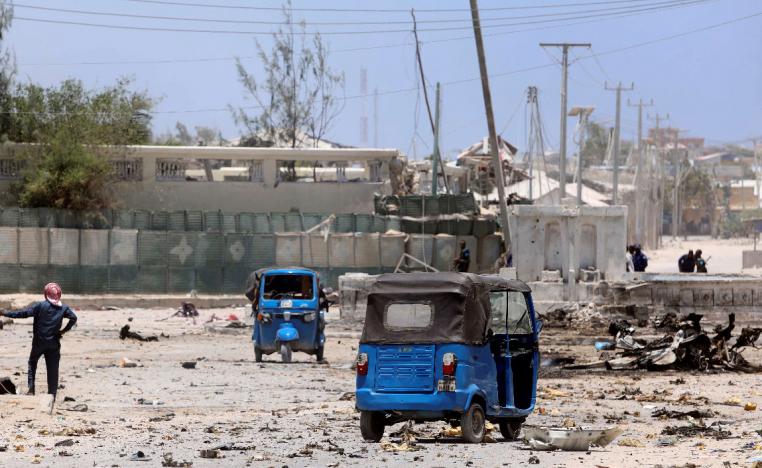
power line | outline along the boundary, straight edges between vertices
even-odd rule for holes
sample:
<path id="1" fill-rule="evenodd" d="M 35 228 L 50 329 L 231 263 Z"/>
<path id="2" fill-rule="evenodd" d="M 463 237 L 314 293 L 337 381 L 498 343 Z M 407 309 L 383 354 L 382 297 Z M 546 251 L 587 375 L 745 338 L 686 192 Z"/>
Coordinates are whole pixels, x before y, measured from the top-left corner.
<path id="1" fill-rule="evenodd" d="M 18 16 L 14 16 L 13 20 L 90 27 L 108 29 L 167 32 L 213 34 L 236 35 L 271 35 L 273 31 L 251 31 L 237 30 L 175 28 L 171 27 L 122 25 L 41 18 L 34 18 Z M 629 13 L 656 11 L 678 7 L 695 5 L 717 0 L 672 0 L 669 4 L 644 8 L 633 9 L 617 12 L 611 12 L 578 16 L 571 16 L 567 18 L 555 18 L 530 21 L 486 25 L 482 27 L 494 29 L 524 25 L 550 23 L 579 19 L 614 16 Z M 294 35 L 310 35 L 318 33 L 322 35 L 358 35 L 381 34 L 410 33 L 410 29 L 391 29 L 387 30 L 330 31 L 293 31 Z M 469 30 L 469 26 L 449 27 L 421 29 L 420 32 L 435 32 Z"/>
<path id="2" fill-rule="evenodd" d="M 130 2 L 176 6 L 244 10 L 269 11 L 283 11 L 283 7 L 268 7 L 220 4 L 214 4 L 161 0 L 125 0 Z M 553 4 L 522 6 L 481 8 L 480 11 L 494 11 L 525 10 L 551 8 L 558 8 L 607 4 L 626 3 L 640 2 L 645 0 L 615 0 L 613 1 L 581 2 L 577 3 Z M 289 8 L 288 11 L 346 13 L 382 13 L 386 12 L 397 13 L 409 13 L 408 9 L 357 9 L 335 8 Z M 457 9 L 418 9 L 419 12 L 435 13 L 458 12 L 467 12 L 471 10 L 463 8 Z"/>
<path id="3" fill-rule="evenodd" d="M 238 24 L 281 25 L 283 21 L 261 20 L 225 19 L 151 15 L 128 13 L 122 13 L 75 9 L 60 8 L 31 5 L 20 3 L 14 3 L 12 7 L 17 8 L 85 15 L 155 20 L 179 21 L 209 23 Z M 533 19 L 545 17 L 559 17 L 587 13 L 594 13 L 623 10 L 626 12 L 636 6 L 630 5 L 584 10 L 537 14 L 522 16 L 516 16 L 485 18 L 484 21 L 506 21 L 524 19 Z M 309 26 L 346 26 L 369 25 L 409 24 L 409 21 L 337 21 L 321 22 L 309 21 Z M 670 6 L 684 3 L 689 0 L 637 0 L 653 2 L 641 5 L 645 7 Z M 469 23 L 470 19 L 464 18 L 456 19 L 434 19 L 417 21 L 421 24 L 442 23 Z"/>
<path id="4" fill-rule="evenodd" d="M 240 56 L 238 57 L 210 57 L 190 59 L 165 59 L 118 61 L 89 61 L 77 62 L 39 63 L 19 64 L 23 66 L 70 66 L 115 65 L 145 65 L 187 63 L 200 63 L 226 61 L 234 61 L 238 59 L 248 60 L 259 58 L 255 56 Z M 612 14 L 608 17 L 582 21 L 577 21 L 545 26 L 526 28 L 500 32 L 495 32 L 483 35 L 487 37 L 494 37 L 534 31 L 553 29 L 600 22 L 612 19 L 621 19 L 650 13 L 654 11 L 644 11 L 646 12 Z M 330 51 L 334 53 L 357 52 L 390 48 L 410 47 L 411 43 L 397 43 L 372 46 L 338 49 Z M 473 39 L 471 35 L 422 41 L 421 44 L 439 44 L 456 41 Z M 677 6 L 672 6 L 668 9 L 680 8 Z M 704 0 L 708 2 L 717 0 Z"/>

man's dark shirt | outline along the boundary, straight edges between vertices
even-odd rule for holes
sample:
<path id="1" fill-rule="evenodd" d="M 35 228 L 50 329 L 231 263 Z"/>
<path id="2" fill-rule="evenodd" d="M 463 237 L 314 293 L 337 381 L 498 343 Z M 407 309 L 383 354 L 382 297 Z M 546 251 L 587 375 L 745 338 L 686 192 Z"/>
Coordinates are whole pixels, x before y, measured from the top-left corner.
<path id="1" fill-rule="evenodd" d="M 33 330 L 34 341 L 43 342 L 57 341 L 59 338 L 59 333 L 68 331 L 77 323 L 77 318 L 73 311 L 66 305 L 56 306 L 47 301 L 43 301 L 20 311 L 6 313 L 5 316 L 12 318 L 25 318 L 34 317 Z M 60 329 L 64 318 L 68 318 L 68 322 L 63 330 Z"/>
<path id="2" fill-rule="evenodd" d="M 461 250 L 457 263 L 457 272 L 468 272 L 470 263 L 470 251 L 467 247 Z"/>
<path id="3" fill-rule="evenodd" d="M 681 256 L 678 262 L 679 270 L 680 272 L 689 273 L 694 272 L 695 268 L 695 258 L 686 254 Z"/>

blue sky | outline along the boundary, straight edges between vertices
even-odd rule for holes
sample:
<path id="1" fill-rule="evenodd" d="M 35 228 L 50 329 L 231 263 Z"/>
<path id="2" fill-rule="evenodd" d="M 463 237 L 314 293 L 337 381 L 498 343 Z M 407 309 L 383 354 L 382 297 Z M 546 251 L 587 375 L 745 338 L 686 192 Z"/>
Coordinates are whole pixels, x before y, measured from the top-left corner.
<path id="1" fill-rule="evenodd" d="M 671 0 L 635 0 L 604 4 L 597 0 L 480 1 L 484 24 L 531 23 L 526 25 L 485 27 L 488 69 L 492 88 L 498 132 L 522 149 L 526 146 L 525 93 L 528 85 L 539 87 L 541 108 L 551 146 L 558 147 L 560 70 L 558 50 L 543 51 L 538 42 L 590 42 L 599 59 L 585 58 L 570 67 L 569 105 L 595 105 L 594 120 L 613 126 L 615 93 L 604 90 L 604 82 L 635 83 L 635 91 L 623 94 L 623 100 L 655 100 L 648 112 L 670 113 L 671 124 L 712 143 L 739 142 L 762 133 L 762 16 L 674 39 L 612 53 L 606 52 L 762 12 L 760 0 L 698 0 L 655 11 L 572 20 L 586 24 L 540 23 L 562 12 L 576 12 L 575 17 L 595 15 L 592 11 L 616 8 L 645 9 L 668 4 Z M 131 26 L 254 31 L 266 33 L 276 26 L 264 24 L 211 23 L 86 15 L 28 8 L 32 6 L 140 15 L 274 22 L 282 18 L 279 11 L 221 8 L 225 6 L 279 7 L 278 1 L 212 0 L 185 0 L 186 5 L 125 0 L 16 0 L 15 19 L 6 44 L 15 51 L 19 79 L 50 85 L 67 78 L 78 78 L 93 86 L 111 85 L 119 76 L 133 76 L 136 88 L 142 88 L 160 99 L 154 121 L 155 134 L 173 129 L 175 121 L 218 128 L 229 139 L 239 133 L 226 106 L 248 105 L 237 77 L 232 57 L 255 55 L 255 37 L 267 48 L 271 41 L 268 35 L 194 33 L 112 29 L 21 20 L 28 18 Z M 467 1 L 396 1 L 370 2 L 294 0 L 293 8 L 366 9 L 370 8 L 403 10 L 378 12 L 298 11 L 295 16 L 310 23 L 351 23 L 308 27 L 323 32 L 333 52 L 329 58 L 334 69 L 345 72 L 347 97 L 360 95 L 360 69 L 368 69 L 368 90 L 379 89 L 378 122 L 378 145 L 421 157 L 430 151 L 431 135 L 421 97 L 417 91 L 393 92 L 418 88 L 412 33 L 371 31 L 410 30 L 410 7 L 418 10 L 419 29 L 450 28 L 454 30 L 419 32 L 428 82 L 443 82 L 442 147 L 448 157 L 486 135 L 486 126 Z M 372 96 L 345 100 L 345 109 L 327 137 L 350 145 L 361 145 L 360 116 L 364 105 L 369 119 L 369 144 L 373 144 L 374 101 Z M 624 106 L 622 138 L 631 139 L 637 131 L 637 110 Z M 86 66 L 83 62 L 133 62 L 179 60 L 171 63 L 128 63 Z M 256 59 L 244 60 L 254 73 L 261 71 Z M 588 50 L 573 50 L 571 59 L 592 55 Z M 499 8 L 524 6 L 533 9 L 493 10 Z M 538 4 L 578 6 L 536 8 Z M 202 3 L 216 7 L 194 7 L 186 3 Z M 362 30 L 366 34 L 330 34 Z M 433 20 L 462 20 L 442 23 L 424 23 Z M 191 61 L 202 58 L 221 58 L 213 61 Z M 448 8 L 462 11 L 422 11 Z M 346 50 L 378 46 L 390 46 L 363 50 Z M 546 65 L 532 71 L 511 72 Z M 465 37 L 445 42 L 430 41 Z"/>

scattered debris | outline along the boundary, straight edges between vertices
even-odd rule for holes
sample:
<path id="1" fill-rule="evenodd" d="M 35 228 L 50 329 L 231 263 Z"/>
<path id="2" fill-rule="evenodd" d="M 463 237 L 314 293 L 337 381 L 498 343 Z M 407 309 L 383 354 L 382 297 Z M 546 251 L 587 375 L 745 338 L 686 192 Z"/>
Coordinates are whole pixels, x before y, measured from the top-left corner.
<path id="1" fill-rule="evenodd" d="M 538 457 L 534 455 L 531 455 L 528 460 L 528 464 L 540 464 L 540 461 Z"/>
<path id="2" fill-rule="evenodd" d="M 749 411 L 754 411 L 758 408 L 757 407 L 756 403 L 751 402 L 747 402 L 744 406 L 744 410 Z"/>
<path id="3" fill-rule="evenodd" d="M 203 449 L 201 450 L 200 451 L 200 457 L 203 458 L 208 459 L 212 459 L 221 458 L 218 450 L 214 449 Z"/>
<path id="4" fill-rule="evenodd" d="M 149 461 L 151 457 L 147 457 L 142 451 L 138 451 L 130 457 L 130 461 Z"/>
<path id="5" fill-rule="evenodd" d="M 74 445 L 74 440 L 72 439 L 65 439 L 63 440 L 58 442 L 53 445 L 56 447 L 69 447 Z"/>
<path id="6" fill-rule="evenodd" d="M 191 317 L 198 317 L 199 313 L 193 303 L 182 302 L 180 307 L 174 315 L 175 316 L 179 316 L 188 318 Z"/>
<path id="7" fill-rule="evenodd" d="M 172 454 L 168 453 L 164 453 L 162 457 L 162 467 L 189 467 L 193 465 L 193 463 L 188 461 L 180 461 L 174 460 Z"/>
<path id="8" fill-rule="evenodd" d="M 135 362 L 126 357 L 122 357 L 124 358 L 121 358 L 118 364 L 120 368 L 133 368 L 138 367 L 138 364 Z"/>
<path id="9" fill-rule="evenodd" d="M 355 392 L 345 392 L 339 397 L 339 401 L 351 401 L 355 399 Z"/>
<path id="10" fill-rule="evenodd" d="M 620 435 L 624 432 L 620 427 L 614 427 L 602 430 L 596 430 L 577 428 L 573 429 L 537 427 L 525 426 L 523 430 L 523 434 L 530 447 L 535 450 L 587 451 L 592 446 L 604 447 L 609 444 Z"/>
<path id="11" fill-rule="evenodd" d="M 162 401 L 158 400 L 149 400 L 142 398 L 140 398 L 136 400 L 136 404 L 142 405 L 157 406 L 165 404 Z"/>
<path id="12" fill-rule="evenodd" d="M 684 426 L 669 426 L 662 430 L 661 435 L 672 435 L 682 437 L 687 437 L 704 436 L 713 437 L 718 440 L 730 438 L 731 434 L 728 430 L 723 430 L 719 424 L 714 424 L 710 426 L 705 425 L 702 421 Z"/>
<path id="13" fill-rule="evenodd" d="M 128 339 L 132 339 L 143 342 L 158 342 L 158 337 L 154 335 L 145 337 L 135 332 L 130 331 L 130 325 L 124 325 L 120 331 L 119 337 L 123 340 Z"/>
<path id="14" fill-rule="evenodd" d="M 591 326 L 596 327 L 603 325 L 603 321 L 602 316 L 595 305 L 591 303 L 586 305 L 572 303 L 568 303 L 553 307 L 540 316 L 545 327 L 564 328 L 578 328 Z"/>
<path id="15" fill-rule="evenodd" d="M 714 413 L 710 410 L 695 410 L 685 411 L 669 410 L 665 408 L 654 410 L 651 415 L 655 418 L 684 420 L 691 419 L 699 419 L 710 418 L 714 416 Z"/>
<path id="16" fill-rule="evenodd" d="M 89 407 L 85 404 L 78 404 L 68 407 L 62 407 L 61 409 L 68 411 L 77 412 L 87 412 Z"/>
<path id="17" fill-rule="evenodd" d="M 175 416 L 175 413 L 168 413 L 163 415 L 162 415 L 150 418 L 149 417 L 149 422 L 164 422 L 172 420 Z"/>
<path id="18" fill-rule="evenodd" d="M 400 437 L 400 443 L 396 443 L 386 440 L 382 440 L 380 443 L 382 450 L 389 452 L 408 452 L 422 450 L 422 447 L 418 446 L 416 436 L 420 435 L 412 428 L 413 421 L 409 421 L 403 425 L 402 428 L 394 433 L 390 434 L 391 437 Z"/>
<path id="19" fill-rule="evenodd" d="M 195 369 L 196 367 L 197 361 L 185 361 L 187 362 L 182 362 L 182 368 L 187 369 Z"/>
<path id="20" fill-rule="evenodd" d="M 0 394 L 16 394 L 17 390 L 10 377 L 0 377 Z"/>
<path id="21" fill-rule="evenodd" d="M 639 440 L 634 438 L 621 438 L 616 444 L 623 447 L 627 447 L 642 448 L 646 446 Z"/>
<path id="22" fill-rule="evenodd" d="M 68 437 L 79 436 L 92 435 L 96 434 L 95 428 L 73 428 L 69 427 L 62 430 L 53 433 L 54 436 L 64 436 Z"/>

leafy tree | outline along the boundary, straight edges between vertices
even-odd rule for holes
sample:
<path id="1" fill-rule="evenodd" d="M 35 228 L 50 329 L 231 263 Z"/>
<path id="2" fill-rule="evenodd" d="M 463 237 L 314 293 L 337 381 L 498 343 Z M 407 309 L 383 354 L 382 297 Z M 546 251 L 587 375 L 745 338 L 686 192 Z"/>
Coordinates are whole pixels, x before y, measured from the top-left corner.
<path id="1" fill-rule="evenodd" d="M 244 108 L 232 109 L 237 124 L 243 127 L 245 134 L 241 144 L 248 146 L 274 146 L 297 147 L 303 145 L 305 136 L 313 137 L 315 143 L 324 136 L 342 109 L 342 101 L 336 93 L 343 92 L 344 74 L 334 72 L 328 64 L 328 49 L 318 33 L 308 38 L 305 22 L 295 23 L 289 1 L 283 8 L 284 24 L 272 35 L 273 47 L 269 53 L 257 40 L 258 55 L 264 70 L 264 76 L 260 79 L 246 69 L 239 58 L 236 63 L 239 79 L 243 86 L 247 97 L 252 99 L 261 110 L 257 116 L 249 115 Z"/>
<path id="2" fill-rule="evenodd" d="M 585 142 L 583 150 L 583 165 L 586 167 L 603 164 L 605 159 L 609 140 L 609 130 L 596 122 L 588 121 L 586 131 Z"/>
<path id="3" fill-rule="evenodd" d="M 89 91 L 79 80 L 68 80 L 57 86 L 46 88 L 31 83 L 17 86 L 11 100 L 12 118 L 8 130 L 9 139 L 18 143 L 36 143 L 19 148 L 15 153 L 25 167 L 21 181 L 13 187 L 21 206 L 66 208 L 82 210 L 108 207 L 111 203 L 109 189 L 112 173 L 110 158 L 116 155 L 125 155 L 130 152 L 126 145 L 147 143 L 150 139 L 151 110 L 154 102 L 144 91 L 136 92 L 129 89 L 130 81 L 122 78 L 114 86 Z"/>
<path id="4" fill-rule="evenodd" d="M 176 146 L 193 146 L 201 144 L 208 146 L 221 146 L 227 143 L 221 133 L 215 128 L 203 126 L 195 126 L 195 135 L 189 131 L 186 125 L 180 122 L 176 122 L 175 129 L 175 133 L 166 133 L 156 138 L 154 143 L 161 145 Z"/>
<path id="5" fill-rule="evenodd" d="M 12 88 L 15 72 L 15 61 L 13 55 L 10 51 L 3 48 L 6 34 L 11 24 L 13 15 L 13 9 L 11 4 L 4 0 L 0 0 L 0 139 L 5 140 L 12 117 L 10 104 Z"/>

